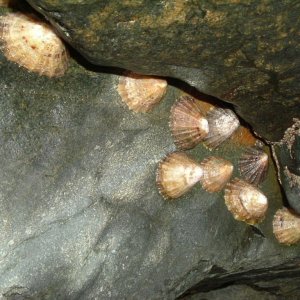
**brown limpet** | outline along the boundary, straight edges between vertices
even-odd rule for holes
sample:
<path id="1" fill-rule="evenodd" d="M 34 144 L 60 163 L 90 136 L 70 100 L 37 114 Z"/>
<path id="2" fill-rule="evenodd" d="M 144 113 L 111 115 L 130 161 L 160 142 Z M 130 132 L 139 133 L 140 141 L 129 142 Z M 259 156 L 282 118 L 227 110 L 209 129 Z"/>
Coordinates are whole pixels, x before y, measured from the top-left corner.
<path id="1" fill-rule="evenodd" d="M 189 157 L 183 152 L 175 152 L 168 155 L 159 163 L 157 171 L 156 181 L 159 191 L 163 197 L 167 199 L 180 197 L 193 187 L 200 179 L 202 176 L 202 168 L 199 164 Z"/>
<path id="2" fill-rule="evenodd" d="M 225 203 L 228 209 L 233 215 L 236 220 L 243 221 L 249 224 L 255 224 L 260 222 L 264 219 L 268 206 L 268 201 L 266 196 L 256 187 L 245 181 L 238 178 L 234 178 L 231 182 L 227 184 L 224 195 Z"/>
<path id="3" fill-rule="evenodd" d="M 202 112 L 201 108 L 201 104 L 195 99 L 191 97 L 187 96 L 182 96 L 171 108 L 170 122 L 170 126 L 174 142 L 178 148 L 183 150 L 190 149 L 194 147 L 207 136 L 209 130 L 207 121 Z"/>
<path id="4" fill-rule="evenodd" d="M 209 132 L 207 136 L 204 141 L 204 143 L 208 148 L 212 149 L 216 148 L 226 140 L 236 131 L 240 124 L 238 119 L 234 112 L 229 109 L 217 108 L 213 108 L 207 113 L 206 117 L 208 122 L 209 128 Z"/>
<path id="5" fill-rule="evenodd" d="M 154 107 L 157 104 L 161 101 L 166 92 L 167 86 L 167 81 L 165 80 L 154 77 L 144 75 L 140 75 L 132 72 L 128 72 L 120 77 L 118 87 L 118 92 L 123 102 L 127 105 L 129 109 L 135 112 L 143 112 L 143 113 L 151 111 Z"/>
<path id="6" fill-rule="evenodd" d="M 202 185 L 203 189 L 204 189 L 208 192 L 217 192 L 223 189 L 224 187 L 230 179 L 232 175 L 233 170 L 233 166 L 231 162 L 219 157 L 210 156 L 206 158 L 202 161 L 200 165 L 203 171 L 203 175 L 200 181 Z"/>
<path id="7" fill-rule="evenodd" d="M 13 0 L 0 0 L 0 7 L 9 7 L 12 1 Z"/>
<path id="8" fill-rule="evenodd" d="M 35 17 L 30 15 L 19 13 L 11 13 L 0 17 L 1 38 L 2 48 L 7 59 L 14 62 L 27 69 L 36 73 L 50 77 L 58 77 L 64 75 L 68 65 L 69 56 L 65 46 L 61 40 L 49 25 L 39 20 Z"/>
<path id="9" fill-rule="evenodd" d="M 278 242 L 283 244 L 290 245 L 297 243 L 300 241 L 300 216 L 295 214 L 293 211 L 286 208 L 281 208 L 275 213 L 273 221 L 273 232 Z"/>
<path id="10" fill-rule="evenodd" d="M 243 178 L 250 183 L 257 185 L 264 181 L 266 177 L 269 165 L 268 161 L 269 161 L 267 153 L 263 151 L 261 147 L 256 145 L 256 146 L 246 148 L 246 149 L 238 161 L 238 165 L 240 173 Z"/>

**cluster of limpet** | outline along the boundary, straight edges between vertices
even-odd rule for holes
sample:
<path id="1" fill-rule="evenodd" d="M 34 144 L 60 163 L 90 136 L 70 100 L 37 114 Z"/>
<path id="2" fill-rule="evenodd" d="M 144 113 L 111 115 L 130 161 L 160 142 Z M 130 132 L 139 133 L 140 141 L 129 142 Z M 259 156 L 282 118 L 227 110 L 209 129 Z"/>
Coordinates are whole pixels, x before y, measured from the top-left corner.
<path id="1" fill-rule="evenodd" d="M 199 163 L 181 151 L 171 153 L 159 162 L 156 175 L 156 184 L 161 195 L 166 199 L 175 199 L 182 196 L 198 183 L 207 192 L 218 192 L 225 188 L 224 197 L 226 206 L 236 220 L 252 225 L 264 221 L 268 206 L 268 199 L 258 187 L 266 178 L 269 162 L 268 156 L 263 149 L 263 144 L 251 135 L 249 139 L 250 143 L 245 149 L 238 161 L 238 168 L 242 179 L 236 178 L 230 181 L 233 171 L 233 166 L 231 162 L 219 157 L 211 156 L 205 158 Z M 169 125 L 176 147 L 180 150 L 187 150 L 193 148 L 202 142 L 210 150 L 215 149 L 235 134 L 240 127 L 240 121 L 231 109 L 212 107 L 204 112 L 202 103 L 193 97 L 185 95 L 178 99 L 171 108 Z M 128 72 L 119 79 L 118 90 L 123 102 L 132 110 L 136 112 L 149 112 L 160 102 L 166 92 L 167 82 L 162 79 Z M 300 217 L 284 208 L 276 212 L 273 223 L 273 232 L 280 243 L 289 245 L 300 241 Z"/>
<path id="2" fill-rule="evenodd" d="M 158 166 L 156 180 L 159 191 L 164 198 L 169 199 L 174 199 L 180 197 L 188 191 L 198 182 L 202 185 L 202 188 L 208 192 L 216 192 L 222 190 L 232 175 L 233 165 L 227 160 L 217 157 L 209 157 L 205 159 L 200 163 L 196 162 L 183 152 L 175 152 L 168 155 L 160 162 Z"/>
<path id="3" fill-rule="evenodd" d="M 240 124 L 240 123 L 236 115 L 230 109 L 226 109 L 215 107 L 211 108 L 206 115 L 203 112 L 199 101 L 189 96 L 183 96 L 171 107 L 170 122 L 170 126 L 174 142 L 179 149 L 184 150 L 193 148 L 198 144 L 203 141 L 206 146 L 210 149 L 216 148 L 229 138 L 236 131 Z"/>
<path id="4" fill-rule="evenodd" d="M 225 187 L 224 197 L 226 206 L 235 219 L 250 224 L 257 224 L 264 219 L 268 206 L 267 197 L 256 187 L 265 179 L 268 169 L 268 155 L 264 152 L 261 143 L 247 148 L 239 159 L 238 165 L 241 176 L 245 179 L 236 178 L 230 181 L 233 171 L 232 163 L 222 158 L 213 156 L 204 158 L 201 162 L 197 162 L 183 152 L 175 152 L 166 156 L 158 165 L 156 180 L 158 188 L 163 197 L 167 199 L 174 199 L 183 195 L 199 182 L 203 189 L 208 192 L 219 192 Z M 63 75 L 67 69 L 69 56 L 66 47 L 50 26 L 34 16 L 20 13 L 11 13 L 0 17 L 1 45 L 6 58 L 33 72 L 50 77 L 58 77 Z M 215 149 L 232 136 L 240 126 L 237 116 L 229 109 L 213 107 L 207 112 L 203 112 L 200 102 L 190 96 L 182 96 L 172 107 L 170 117 L 170 126 L 174 142 L 179 150 L 185 150 L 193 148 L 201 142 L 210 149 Z M 120 78 L 118 90 L 123 102 L 134 112 L 149 112 L 160 102 L 166 93 L 167 81 L 159 78 L 129 72 Z M 294 244 L 300 241 L 300 217 L 285 207 L 276 212 L 273 222 L 273 231 L 275 236 L 280 243 L 288 245 Z M 6 6 L 10 5 L 10 0 L 0 0 L 0 6 Z"/>
<path id="5" fill-rule="evenodd" d="M 260 222 L 264 219 L 268 205 L 267 197 L 254 185 L 260 183 L 265 177 L 267 170 L 267 154 L 263 152 L 261 144 L 255 144 L 254 146 L 246 148 L 239 161 L 239 168 L 242 176 L 245 180 L 236 178 L 229 182 L 233 172 L 233 166 L 231 162 L 222 158 L 213 156 L 204 158 L 201 162 L 197 162 L 183 152 L 175 152 L 168 155 L 158 164 L 156 180 L 159 191 L 165 199 L 172 199 L 180 197 L 189 191 L 195 184 L 199 182 L 203 189 L 208 192 L 218 192 L 225 188 L 225 193 L 224 197 L 226 206 L 235 219 L 251 224 L 255 224 Z M 212 107 L 205 112 L 202 103 L 193 97 L 187 96 L 182 96 L 174 104 L 171 109 L 170 118 L 170 127 L 174 142 L 179 150 L 185 150 L 193 148 L 201 142 L 210 149 L 214 149 L 218 147 L 233 135 L 240 125 L 238 118 L 230 109 L 225 109 L 217 107 Z"/>
<path id="6" fill-rule="evenodd" d="M 69 56 L 66 47 L 50 26 L 44 22 L 31 15 L 20 13 L 10 13 L 0 17 L 0 24 L 1 34 L 0 38 L 3 51 L 7 59 L 33 72 L 50 77 L 58 77 L 64 75 L 68 65 Z"/>

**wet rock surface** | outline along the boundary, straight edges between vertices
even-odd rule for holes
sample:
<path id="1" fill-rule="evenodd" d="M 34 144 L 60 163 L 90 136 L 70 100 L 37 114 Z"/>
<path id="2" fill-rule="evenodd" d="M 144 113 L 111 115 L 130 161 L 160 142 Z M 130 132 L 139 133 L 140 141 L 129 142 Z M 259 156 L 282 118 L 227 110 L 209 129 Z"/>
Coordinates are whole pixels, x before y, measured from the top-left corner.
<path id="1" fill-rule="evenodd" d="M 1 161 L 0 180 L 0 298 L 9 299 L 171 299 L 178 297 L 193 297 L 218 299 L 218 289 L 224 289 L 227 294 L 242 295 L 240 286 L 251 286 L 243 292 L 254 298 L 255 291 L 262 297 L 269 295 L 269 289 L 278 289 L 270 297 L 294 297 L 300 294 L 296 284 L 299 280 L 299 246 L 288 247 L 279 245 L 272 234 L 272 219 L 275 211 L 284 204 L 273 163 L 261 188 L 270 201 L 267 217 L 261 225 L 251 226 L 235 221 L 224 204 L 223 192 L 211 194 L 204 192 L 199 185 L 182 198 L 169 202 L 162 199 L 155 186 L 155 175 L 157 164 L 165 155 L 175 149 L 168 126 L 170 107 L 182 92 L 176 86 L 170 86 L 162 103 L 149 114 L 137 114 L 129 111 L 120 98 L 116 89 L 119 77 L 115 69 L 88 70 L 73 60 L 66 75 L 58 79 L 50 79 L 32 74 L 5 59 L 1 53 L 0 84 L 1 91 L 0 120 L 0 157 Z M 244 147 L 235 140 L 231 140 L 217 150 L 210 152 L 201 145 L 187 152 L 195 159 L 200 160 L 210 155 L 218 155 L 233 162 L 237 176 L 237 160 Z M 60 1 L 52 1 L 52 5 L 57 5 Z M 39 1 L 42 6 L 47 1 Z M 66 6 L 73 2 L 65 1 Z"/>
<path id="2" fill-rule="evenodd" d="M 271 141 L 280 141 L 285 130 L 292 125 L 292 119 L 300 115 L 299 80 L 300 55 L 299 51 L 299 23 L 300 5 L 298 1 L 288 1 L 282 2 L 274 0 L 266 2 L 255 0 L 243 1 L 220 1 L 210 0 L 200 1 L 162 0 L 153 2 L 144 0 L 116 1 L 97 1 L 29 0 L 28 2 L 49 19 L 67 41 L 92 63 L 123 68 L 146 74 L 153 74 L 181 79 L 202 92 L 234 104 L 240 116 L 250 124 L 258 134 Z"/>

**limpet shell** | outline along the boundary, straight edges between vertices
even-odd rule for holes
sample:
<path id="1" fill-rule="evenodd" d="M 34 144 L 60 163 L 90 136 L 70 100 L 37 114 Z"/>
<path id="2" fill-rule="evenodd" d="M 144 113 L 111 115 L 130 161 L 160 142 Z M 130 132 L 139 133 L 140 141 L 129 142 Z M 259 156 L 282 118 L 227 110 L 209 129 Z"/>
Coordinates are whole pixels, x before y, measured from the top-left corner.
<path id="1" fill-rule="evenodd" d="M 36 73 L 50 77 L 58 77 L 63 75 L 67 69 L 69 56 L 63 43 L 50 26 L 33 16 L 20 13 L 11 13 L 0 17 L 1 39 L 4 54 L 8 60 L 12 61 Z"/>
<path id="2" fill-rule="evenodd" d="M 268 160 L 268 155 L 263 150 L 263 149 L 258 146 L 254 146 L 252 147 L 248 147 L 244 152 L 239 160 L 238 165 L 240 173 L 243 178 L 250 183 L 257 185 L 264 181 L 266 177 L 269 165 Z"/>
<path id="3" fill-rule="evenodd" d="M 0 7 L 9 7 L 12 3 L 14 0 L 0 0 Z"/>
<path id="4" fill-rule="evenodd" d="M 159 164 L 157 171 L 156 181 L 159 191 L 164 198 L 177 198 L 184 194 L 194 186 L 200 179 L 202 175 L 202 169 L 199 164 L 182 152 L 175 152 L 166 156 Z"/>
<path id="5" fill-rule="evenodd" d="M 297 243 L 300 241 L 300 217 L 290 210 L 286 208 L 278 209 L 274 216 L 273 223 L 273 232 L 278 242 L 283 244 L 290 245 Z"/>
<path id="6" fill-rule="evenodd" d="M 227 184 L 224 195 L 225 203 L 229 211 L 233 214 L 234 218 L 240 221 L 243 221 L 249 224 L 255 224 L 261 222 L 264 218 L 268 207 L 268 203 L 267 198 L 258 188 L 245 181 L 238 178 L 234 178 L 231 182 Z"/>
<path id="7" fill-rule="evenodd" d="M 171 107 L 170 126 L 174 142 L 178 148 L 183 150 L 190 149 L 194 147 L 207 136 L 209 130 L 208 123 L 206 119 L 203 115 L 201 110 L 199 101 L 191 97 L 187 96 L 183 96 Z"/>
<path id="8" fill-rule="evenodd" d="M 219 157 L 210 156 L 206 158 L 202 161 L 200 165 L 203 171 L 203 175 L 201 178 L 200 182 L 203 188 L 208 192 L 217 192 L 223 189 L 224 187 L 230 179 L 232 175 L 233 170 L 233 166 L 231 162 Z"/>
<path id="9" fill-rule="evenodd" d="M 167 81 L 165 80 L 149 76 L 136 74 L 132 72 L 127 72 L 125 75 L 120 77 L 118 87 L 118 92 L 123 102 L 127 105 L 129 109 L 135 112 L 147 112 L 152 110 L 155 105 L 161 101 L 166 92 L 167 86 Z"/>
<path id="10" fill-rule="evenodd" d="M 239 121 L 237 117 L 234 112 L 229 109 L 217 108 L 213 108 L 207 113 L 206 117 L 208 122 L 209 128 L 209 133 L 205 139 L 204 143 L 208 148 L 213 149 L 217 147 L 231 136 L 239 126 Z"/>

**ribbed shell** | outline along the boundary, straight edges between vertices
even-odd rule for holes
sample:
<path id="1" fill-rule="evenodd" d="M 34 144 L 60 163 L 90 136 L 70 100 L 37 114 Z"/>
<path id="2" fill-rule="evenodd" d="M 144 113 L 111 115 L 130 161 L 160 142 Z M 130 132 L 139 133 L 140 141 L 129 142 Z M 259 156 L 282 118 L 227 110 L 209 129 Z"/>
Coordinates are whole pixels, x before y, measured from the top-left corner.
<path id="1" fill-rule="evenodd" d="M 191 97 L 187 96 L 183 96 L 171 107 L 170 126 L 174 142 L 178 148 L 183 150 L 190 149 L 194 147 L 207 136 L 208 132 L 208 123 L 206 119 L 203 115 L 201 110 L 199 101 Z"/>
<path id="2" fill-rule="evenodd" d="M 216 157 L 211 156 L 211 157 L 206 158 L 202 161 L 200 165 L 203 171 L 203 175 L 200 181 L 202 185 L 203 189 L 204 189 L 208 192 L 217 192 L 223 189 L 226 184 L 230 179 L 233 171 L 233 167 L 232 163 L 222 158 Z"/>
<path id="3" fill-rule="evenodd" d="M 260 222 L 264 219 L 268 206 L 268 202 L 266 197 L 256 186 L 252 185 L 241 179 L 236 178 L 227 184 L 224 197 L 228 210 L 233 214 L 234 218 L 238 220 L 243 221 L 249 224 L 255 224 Z"/>
<path id="4" fill-rule="evenodd" d="M 276 238 L 279 242 L 280 243 L 288 245 L 294 244 L 300 241 L 300 216 L 299 216 L 295 214 L 290 210 L 289 211 L 286 207 L 281 209 L 277 210 L 273 220 L 273 232 Z"/>
<path id="5" fill-rule="evenodd" d="M 118 87 L 118 92 L 123 102 L 127 105 L 130 110 L 137 112 L 147 112 L 153 109 L 156 104 L 160 102 L 166 92 L 167 84 L 165 80 L 143 75 L 136 74 L 128 71 L 125 75 L 120 77 Z"/>
<path id="6" fill-rule="evenodd" d="M 32 16 L 19 13 L 11 13 L 0 17 L 1 39 L 4 54 L 8 60 L 12 61 L 36 73 L 50 77 L 58 77 L 63 75 L 67 69 L 69 57 L 66 49 L 63 43 L 50 26 Z"/>
<path id="7" fill-rule="evenodd" d="M 0 0 L 0 7 L 8 7 L 10 4 L 11 0 Z"/>
<path id="8" fill-rule="evenodd" d="M 157 172 L 156 180 L 159 191 L 164 198 L 178 198 L 189 190 L 193 186 L 199 181 L 202 175 L 202 170 L 199 164 L 190 158 L 183 152 L 175 152 L 170 154 L 160 162 L 158 167 Z"/>
<path id="9" fill-rule="evenodd" d="M 209 128 L 209 132 L 204 142 L 207 147 L 213 149 L 218 147 L 222 143 L 230 137 L 239 126 L 239 121 L 236 115 L 229 109 L 217 108 L 213 108 L 208 112 L 206 117 L 208 122 Z"/>
<path id="10" fill-rule="evenodd" d="M 240 173 L 243 178 L 250 183 L 257 185 L 261 183 L 266 177 L 268 169 L 268 155 L 261 148 L 257 146 L 253 146 L 246 149 L 239 160 L 238 164 Z"/>

